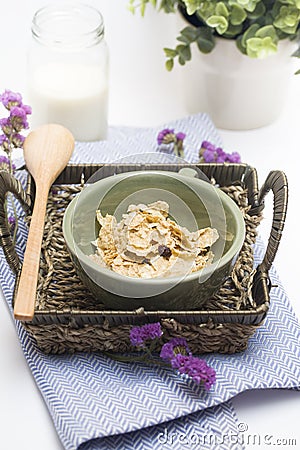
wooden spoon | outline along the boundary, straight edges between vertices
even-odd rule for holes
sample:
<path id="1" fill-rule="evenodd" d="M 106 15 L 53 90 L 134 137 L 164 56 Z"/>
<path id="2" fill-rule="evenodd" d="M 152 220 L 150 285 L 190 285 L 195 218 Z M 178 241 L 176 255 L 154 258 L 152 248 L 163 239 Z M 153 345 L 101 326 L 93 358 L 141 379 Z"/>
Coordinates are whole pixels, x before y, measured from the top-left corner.
<path id="1" fill-rule="evenodd" d="M 14 315 L 16 319 L 27 321 L 32 320 L 34 314 L 34 310 L 42 241 L 47 201 L 50 187 L 57 177 L 66 166 L 72 154 L 74 147 L 74 139 L 70 131 L 60 125 L 54 124 L 47 124 L 38 128 L 27 136 L 24 143 L 24 157 L 26 164 L 28 170 L 34 178 L 36 186 L 36 195 L 22 269 L 14 305 Z"/>

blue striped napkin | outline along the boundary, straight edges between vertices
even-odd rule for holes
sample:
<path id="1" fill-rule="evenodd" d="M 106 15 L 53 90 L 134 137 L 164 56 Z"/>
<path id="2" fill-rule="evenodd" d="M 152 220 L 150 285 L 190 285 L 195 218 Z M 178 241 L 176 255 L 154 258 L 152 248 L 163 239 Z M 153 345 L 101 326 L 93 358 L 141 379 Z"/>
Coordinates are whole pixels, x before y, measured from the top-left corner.
<path id="1" fill-rule="evenodd" d="M 235 438 L 229 447 L 223 436 L 239 436 L 238 420 L 230 402 L 231 398 L 243 391 L 250 389 L 277 388 L 298 388 L 300 377 L 300 328 L 276 272 L 271 269 L 272 284 L 279 285 L 271 291 L 271 307 L 265 322 L 250 340 L 247 352 L 235 355 L 208 355 L 204 357 L 217 372 L 217 383 L 208 393 L 200 387 L 177 376 L 172 370 L 114 361 L 100 354 L 48 355 L 42 354 L 18 322 L 16 326 L 20 341 L 29 365 L 48 407 L 57 431 L 66 450 L 123 449 L 167 449 L 198 448 L 217 450 L 244 449 L 242 441 Z M 110 130 L 109 140 L 105 142 L 78 144 L 73 157 L 73 162 L 115 162 L 121 158 L 145 151 L 152 152 L 157 148 L 155 143 L 158 129 L 138 129 L 121 128 Z M 202 140 L 209 140 L 220 145 L 220 140 L 212 124 L 206 115 L 201 114 L 168 124 L 169 128 L 187 133 L 186 154 L 190 161 L 196 160 L 199 146 Z M 14 278 L 7 265 L 1 249 L 0 258 L 0 282 L 7 302 L 11 305 Z M 26 238 L 25 228 L 21 225 L 18 240 L 18 252 L 22 255 Z M 264 246 L 259 240 L 255 246 L 255 262 L 261 261 L 264 253 Z"/>

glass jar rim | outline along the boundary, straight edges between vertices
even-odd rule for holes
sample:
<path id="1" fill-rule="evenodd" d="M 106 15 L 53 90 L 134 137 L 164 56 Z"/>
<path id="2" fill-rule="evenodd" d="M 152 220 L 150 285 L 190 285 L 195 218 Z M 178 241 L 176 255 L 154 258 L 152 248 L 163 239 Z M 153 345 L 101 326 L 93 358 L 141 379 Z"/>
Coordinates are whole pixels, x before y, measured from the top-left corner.
<path id="1" fill-rule="evenodd" d="M 38 41 L 46 45 L 50 45 L 56 47 L 66 46 L 70 47 L 83 46 L 88 47 L 96 44 L 101 41 L 104 35 L 104 24 L 103 17 L 98 9 L 91 5 L 76 1 L 69 0 L 54 4 L 49 4 L 42 7 L 36 11 L 33 17 L 31 29 L 33 37 Z M 69 23 L 74 22 L 72 28 L 67 29 L 62 27 L 63 23 L 66 18 Z M 82 25 L 82 30 L 79 29 L 74 25 L 76 21 Z"/>

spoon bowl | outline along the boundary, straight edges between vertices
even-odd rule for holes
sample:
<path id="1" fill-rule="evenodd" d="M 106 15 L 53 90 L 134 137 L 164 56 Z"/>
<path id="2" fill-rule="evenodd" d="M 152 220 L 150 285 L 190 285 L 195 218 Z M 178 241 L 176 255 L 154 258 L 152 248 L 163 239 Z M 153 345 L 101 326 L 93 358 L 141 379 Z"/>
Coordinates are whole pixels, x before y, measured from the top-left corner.
<path id="1" fill-rule="evenodd" d="M 38 274 L 46 208 L 49 190 L 52 184 L 68 163 L 74 148 L 74 139 L 70 131 L 62 126 L 57 124 L 46 124 L 31 132 L 26 138 L 24 144 L 24 157 L 27 169 L 34 179 L 36 187 L 36 193 L 23 264 L 14 305 L 14 315 L 16 319 L 27 321 L 33 320 Z"/>

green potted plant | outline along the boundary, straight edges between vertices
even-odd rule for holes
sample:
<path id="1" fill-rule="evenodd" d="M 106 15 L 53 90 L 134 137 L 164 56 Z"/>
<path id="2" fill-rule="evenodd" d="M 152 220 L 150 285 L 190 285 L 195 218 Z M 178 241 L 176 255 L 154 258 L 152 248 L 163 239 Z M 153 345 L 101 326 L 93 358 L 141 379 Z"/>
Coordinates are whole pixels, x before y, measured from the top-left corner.
<path id="1" fill-rule="evenodd" d="M 204 111 L 209 112 L 218 127 L 229 128 L 246 129 L 259 127 L 272 122 L 278 117 L 284 103 L 289 78 L 292 73 L 292 55 L 300 57 L 298 46 L 300 24 L 300 0 L 160 0 L 130 0 L 129 8 L 133 11 L 139 9 L 143 16 L 147 3 L 166 13 L 179 12 L 186 22 L 179 34 L 174 48 L 164 48 L 167 70 L 173 70 L 175 60 L 182 66 L 187 65 L 182 72 L 184 82 L 182 87 L 188 106 L 189 112 Z"/>

